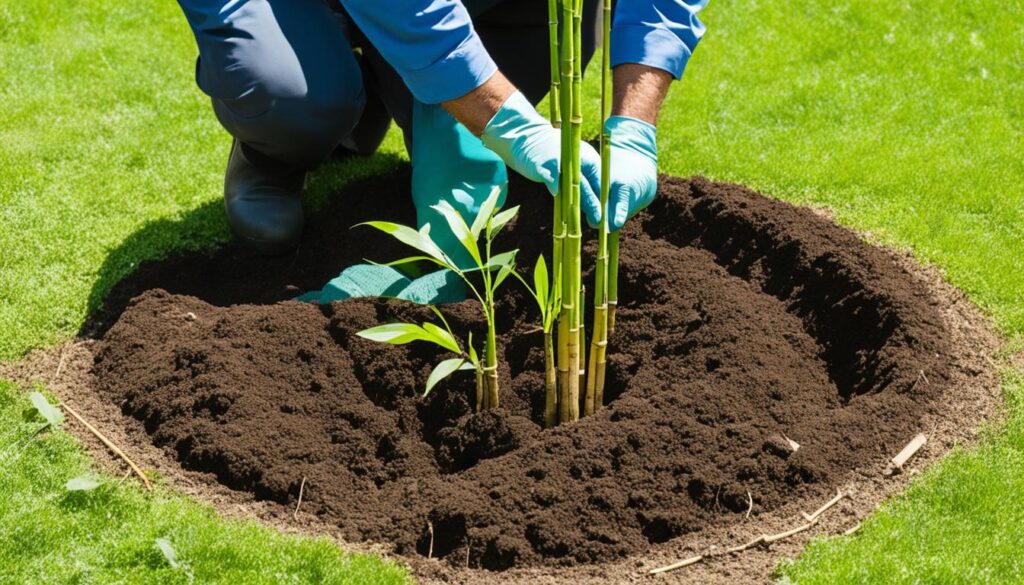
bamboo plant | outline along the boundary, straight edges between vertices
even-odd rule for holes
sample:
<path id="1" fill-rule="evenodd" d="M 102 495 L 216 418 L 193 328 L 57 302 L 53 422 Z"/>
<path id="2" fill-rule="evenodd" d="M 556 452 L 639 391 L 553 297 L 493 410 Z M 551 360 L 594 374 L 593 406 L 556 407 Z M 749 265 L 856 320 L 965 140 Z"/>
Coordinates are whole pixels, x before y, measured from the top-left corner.
<path id="1" fill-rule="evenodd" d="M 609 226 L 607 217 L 602 217 L 598 235 L 598 247 L 595 271 L 594 302 L 594 321 L 584 408 L 585 415 L 591 414 L 603 405 L 608 338 L 612 325 L 609 299 L 611 290 L 610 283 Z M 603 34 L 601 91 L 601 122 L 608 120 L 611 106 L 610 51 L 611 3 L 605 0 L 603 10 L 602 26 Z M 601 208 L 607 216 L 610 186 L 610 136 L 603 123 L 600 144 L 601 166 L 601 187 L 600 198 Z M 617 264 L 617 235 L 614 239 Z"/>
<path id="2" fill-rule="evenodd" d="M 495 321 L 495 293 L 508 276 L 515 275 L 515 259 L 518 249 L 492 255 L 492 239 L 517 215 L 518 206 L 497 213 L 497 204 L 501 191 L 500 187 L 495 187 L 481 207 L 471 227 L 447 201 L 431 206 L 442 215 L 456 237 L 472 258 L 476 268 L 462 270 L 430 237 L 428 224 L 418 231 L 410 227 L 388 222 L 374 221 L 363 224 L 377 229 L 418 250 L 422 254 L 401 259 L 387 264 L 393 266 L 425 261 L 433 263 L 454 273 L 462 279 L 479 302 L 487 327 L 482 361 L 473 346 L 471 333 L 464 350 L 441 313 L 436 307 L 430 307 L 444 325 L 444 329 L 434 324 L 391 323 L 359 331 L 359 336 L 376 341 L 399 345 L 417 341 L 430 342 L 457 355 L 439 363 L 429 376 L 425 392 L 429 393 L 438 382 L 459 370 L 475 370 L 477 375 L 476 406 L 477 411 L 500 406 Z M 470 276 L 477 271 L 481 274 L 482 285 L 474 281 Z M 484 246 L 478 244 L 482 234 Z"/>
<path id="3" fill-rule="evenodd" d="M 608 339 L 614 330 L 618 269 L 618 233 L 609 233 L 607 218 L 603 218 L 598 237 L 598 253 L 593 295 L 595 308 L 589 362 L 587 358 L 585 328 L 583 322 L 584 291 L 581 279 L 580 145 L 582 121 L 581 56 L 582 0 L 549 0 L 549 36 L 551 60 L 551 84 L 550 101 L 552 125 L 564 128 L 561 137 L 561 172 L 553 226 L 553 268 L 549 299 L 539 299 L 545 334 L 546 364 L 556 363 L 557 374 L 548 373 L 546 380 L 555 380 L 546 386 L 545 421 L 546 425 L 577 420 L 580 415 L 580 389 L 584 387 L 583 414 L 590 414 L 603 405 Z M 610 53 L 611 4 L 606 1 L 603 11 L 602 91 L 601 104 L 602 122 L 610 115 L 611 90 Z M 607 209 L 610 178 L 610 136 L 601 132 L 601 207 Z M 553 361 L 549 357 L 555 346 L 551 340 L 551 314 L 557 311 L 557 350 Z"/>

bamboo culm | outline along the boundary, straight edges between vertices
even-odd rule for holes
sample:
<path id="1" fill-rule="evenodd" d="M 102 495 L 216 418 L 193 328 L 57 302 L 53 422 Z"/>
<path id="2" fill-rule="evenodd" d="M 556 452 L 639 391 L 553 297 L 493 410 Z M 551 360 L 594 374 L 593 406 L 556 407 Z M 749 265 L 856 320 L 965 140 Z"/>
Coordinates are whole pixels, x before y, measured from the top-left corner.
<path id="1" fill-rule="evenodd" d="M 611 329 L 609 303 L 609 235 L 607 219 L 603 217 L 598 235 L 598 248 L 595 271 L 594 318 L 585 404 L 585 414 L 590 414 L 603 406 L 603 396 L 605 377 L 608 336 Z M 600 201 L 603 214 L 607 213 L 610 185 L 610 136 L 603 126 L 610 114 L 611 104 L 610 39 L 611 17 L 611 3 L 605 0 L 603 9 L 602 30 L 603 35 L 602 44 L 601 108 L 602 131 L 600 141 L 601 169 L 601 186 Z"/>

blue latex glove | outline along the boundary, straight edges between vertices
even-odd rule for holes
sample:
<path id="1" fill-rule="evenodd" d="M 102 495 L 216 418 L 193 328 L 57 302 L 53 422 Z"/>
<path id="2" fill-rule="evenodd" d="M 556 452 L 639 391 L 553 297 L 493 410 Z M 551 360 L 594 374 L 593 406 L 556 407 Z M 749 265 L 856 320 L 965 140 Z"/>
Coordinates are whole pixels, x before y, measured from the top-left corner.
<path id="1" fill-rule="evenodd" d="M 439 106 L 426 104 L 417 101 L 413 103 L 412 146 L 412 192 L 419 228 L 429 223 L 431 238 L 462 268 L 475 267 L 475 263 L 455 236 L 441 214 L 430 207 L 447 200 L 471 226 L 482 204 L 497 184 L 504 189 L 499 204 L 504 201 L 507 171 L 501 159 Z M 350 266 L 320 290 L 301 295 L 297 300 L 316 303 L 325 303 L 357 297 L 377 297 L 396 298 L 422 304 L 437 304 L 458 302 L 467 298 L 470 293 L 464 282 L 450 270 L 439 270 L 414 279 L 392 267 L 367 264 Z"/>
<path id="2" fill-rule="evenodd" d="M 359 297 L 372 297 L 395 298 L 422 304 L 437 304 L 458 302 L 466 299 L 469 293 L 465 283 L 454 273 L 448 270 L 439 270 L 414 279 L 410 278 L 395 268 L 381 265 L 361 264 L 348 267 L 337 277 L 328 282 L 321 290 L 307 293 L 295 298 L 299 301 L 321 304 Z"/>
<path id="3" fill-rule="evenodd" d="M 609 191 L 609 230 L 614 231 L 621 229 L 626 221 L 654 201 L 657 189 L 657 159 L 656 130 L 654 126 L 646 122 L 626 116 L 612 116 L 606 121 L 605 128 L 610 135 L 611 183 Z M 591 222 L 591 227 L 596 227 L 598 222 Z"/>
<path id="4" fill-rule="evenodd" d="M 444 200 L 459 212 L 468 225 L 472 225 L 482 205 L 495 186 L 502 186 L 498 207 L 504 204 L 507 188 L 507 170 L 501 159 L 466 128 L 455 120 L 439 105 L 429 105 L 414 101 L 412 121 L 412 195 L 417 214 L 417 228 L 430 224 L 430 238 L 462 269 L 475 267 L 474 261 L 452 232 L 444 216 L 431 207 Z"/>
<path id="5" fill-rule="evenodd" d="M 530 180 L 545 184 L 552 195 L 557 195 L 561 154 L 560 131 L 552 126 L 529 102 L 524 95 L 517 91 L 509 97 L 483 130 L 481 139 L 485 145 L 500 156 L 508 166 Z M 581 208 L 588 222 L 595 226 L 600 220 L 600 200 L 598 196 L 600 180 L 600 157 L 596 150 L 584 141 L 580 143 L 581 173 Z"/>

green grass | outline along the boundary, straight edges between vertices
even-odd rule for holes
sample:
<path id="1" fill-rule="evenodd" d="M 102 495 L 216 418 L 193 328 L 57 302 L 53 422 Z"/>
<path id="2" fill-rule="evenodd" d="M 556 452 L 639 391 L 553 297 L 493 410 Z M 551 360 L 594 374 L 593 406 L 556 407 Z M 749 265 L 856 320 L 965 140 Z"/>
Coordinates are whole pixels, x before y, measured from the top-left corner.
<path id="1" fill-rule="evenodd" d="M 934 264 L 992 316 L 1017 350 L 1024 345 L 1024 122 L 1024 10 L 1019 1 L 967 0 L 958 3 L 800 0 L 785 3 L 714 0 L 704 15 L 710 31 L 665 107 L 659 130 L 662 171 L 745 183 L 782 199 L 832 208 L 840 222 L 864 230 L 888 244 L 912 249 L 921 261 Z M 0 0 L 0 343 L 0 359 L 15 358 L 29 349 L 68 340 L 110 287 L 142 261 L 175 249 L 207 247 L 227 236 L 219 195 L 228 140 L 193 81 L 195 46 L 174 2 L 115 3 L 91 0 L 70 3 Z M 980 448 L 951 456 L 869 521 L 857 536 L 818 544 L 783 572 L 795 582 L 1020 582 L 1021 519 L 1014 503 L 1024 486 L 1024 417 L 1021 377 L 1007 374 L 1010 420 L 993 431 Z M 404 157 L 399 135 L 391 132 L 381 155 L 334 165 L 312 178 L 314 201 L 353 177 L 377 173 Z M 90 539 L 67 545 L 65 567 L 1 547 L 6 571 L 104 570 L 109 560 L 95 557 Z M 153 558 L 148 536 L 117 538 L 117 514 L 107 522 L 97 515 L 88 523 L 121 558 Z M 264 560 L 279 554 L 274 536 L 253 530 L 236 548 L 239 557 Z M 18 500 L 64 501 L 59 482 L 46 489 L 18 481 L 9 492 Z M 154 501 L 137 513 L 136 523 L 158 525 L 168 512 Z M 590 75 L 586 133 L 596 133 L 597 83 Z M 48 512 L 74 528 L 80 511 L 57 507 Z M 36 528 L 5 521 L 0 536 Z M 153 499 L 182 509 L 187 505 L 165 493 Z M 25 460 L 12 472 L 30 478 Z M 182 556 L 203 556 L 182 543 Z"/>
<path id="2" fill-rule="evenodd" d="M 342 554 L 330 541 L 281 535 L 254 522 L 224 521 L 209 508 L 160 487 L 149 495 L 130 483 L 119 484 L 119 478 L 106 477 L 103 485 L 90 492 L 67 492 L 65 482 L 89 470 L 90 463 L 73 436 L 62 430 L 44 433 L 23 449 L 26 439 L 42 425 L 39 418 L 24 420 L 30 402 L 10 384 L 0 382 L 0 495 L 0 583 L 24 584 L 133 583 L 189 584 L 194 583 L 249 584 L 314 583 L 362 585 L 407 583 L 405 570 L 371 556 Z M 157 537 L 169 540 L 181 566 L 173 568 L 155 545 Z"/>
<path id="3" fill-rule="evenodd" d="M 866 583 L 903 584 L 1017 584 L 1024 581 L 1024 509 L 1016 502 L 1024 487 L 1024 375 L 1010 373 L 1006 382 L 1012 414 L 1010 421 L 979 448 L 971 452 L 959 451 L 943 460 L 905 493 L 889 503 L 867 520 L 854 536 L 815 541 L 794 564 L 782 564 L 780 571 L 790 582 L 811 585 Z"/>

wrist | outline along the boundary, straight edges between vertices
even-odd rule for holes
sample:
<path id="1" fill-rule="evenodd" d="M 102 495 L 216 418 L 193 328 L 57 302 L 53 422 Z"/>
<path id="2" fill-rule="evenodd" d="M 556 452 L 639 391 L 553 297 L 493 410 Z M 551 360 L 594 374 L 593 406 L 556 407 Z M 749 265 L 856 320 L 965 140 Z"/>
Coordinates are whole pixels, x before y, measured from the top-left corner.
<path id="1" fill-rule="evenodd" d="M 445 102 L 442 105 L 454 118 L 465 126 L 472 134 L 479 136 L 485 127 L 512 95 L 518 93 L 515 87 L 498 71 L 479 87 L 459 98 Z"/>
<path id="2" fill-rule="evenodd" d="M 613 74 L 613 101 L 612 114 L 626 116 L 641 120 L 650 124 L 655 124 L 662 103 L 673 79 L 671 74 L 661 69 L 641 64 L 627 63 L 615 67 Z"/>

